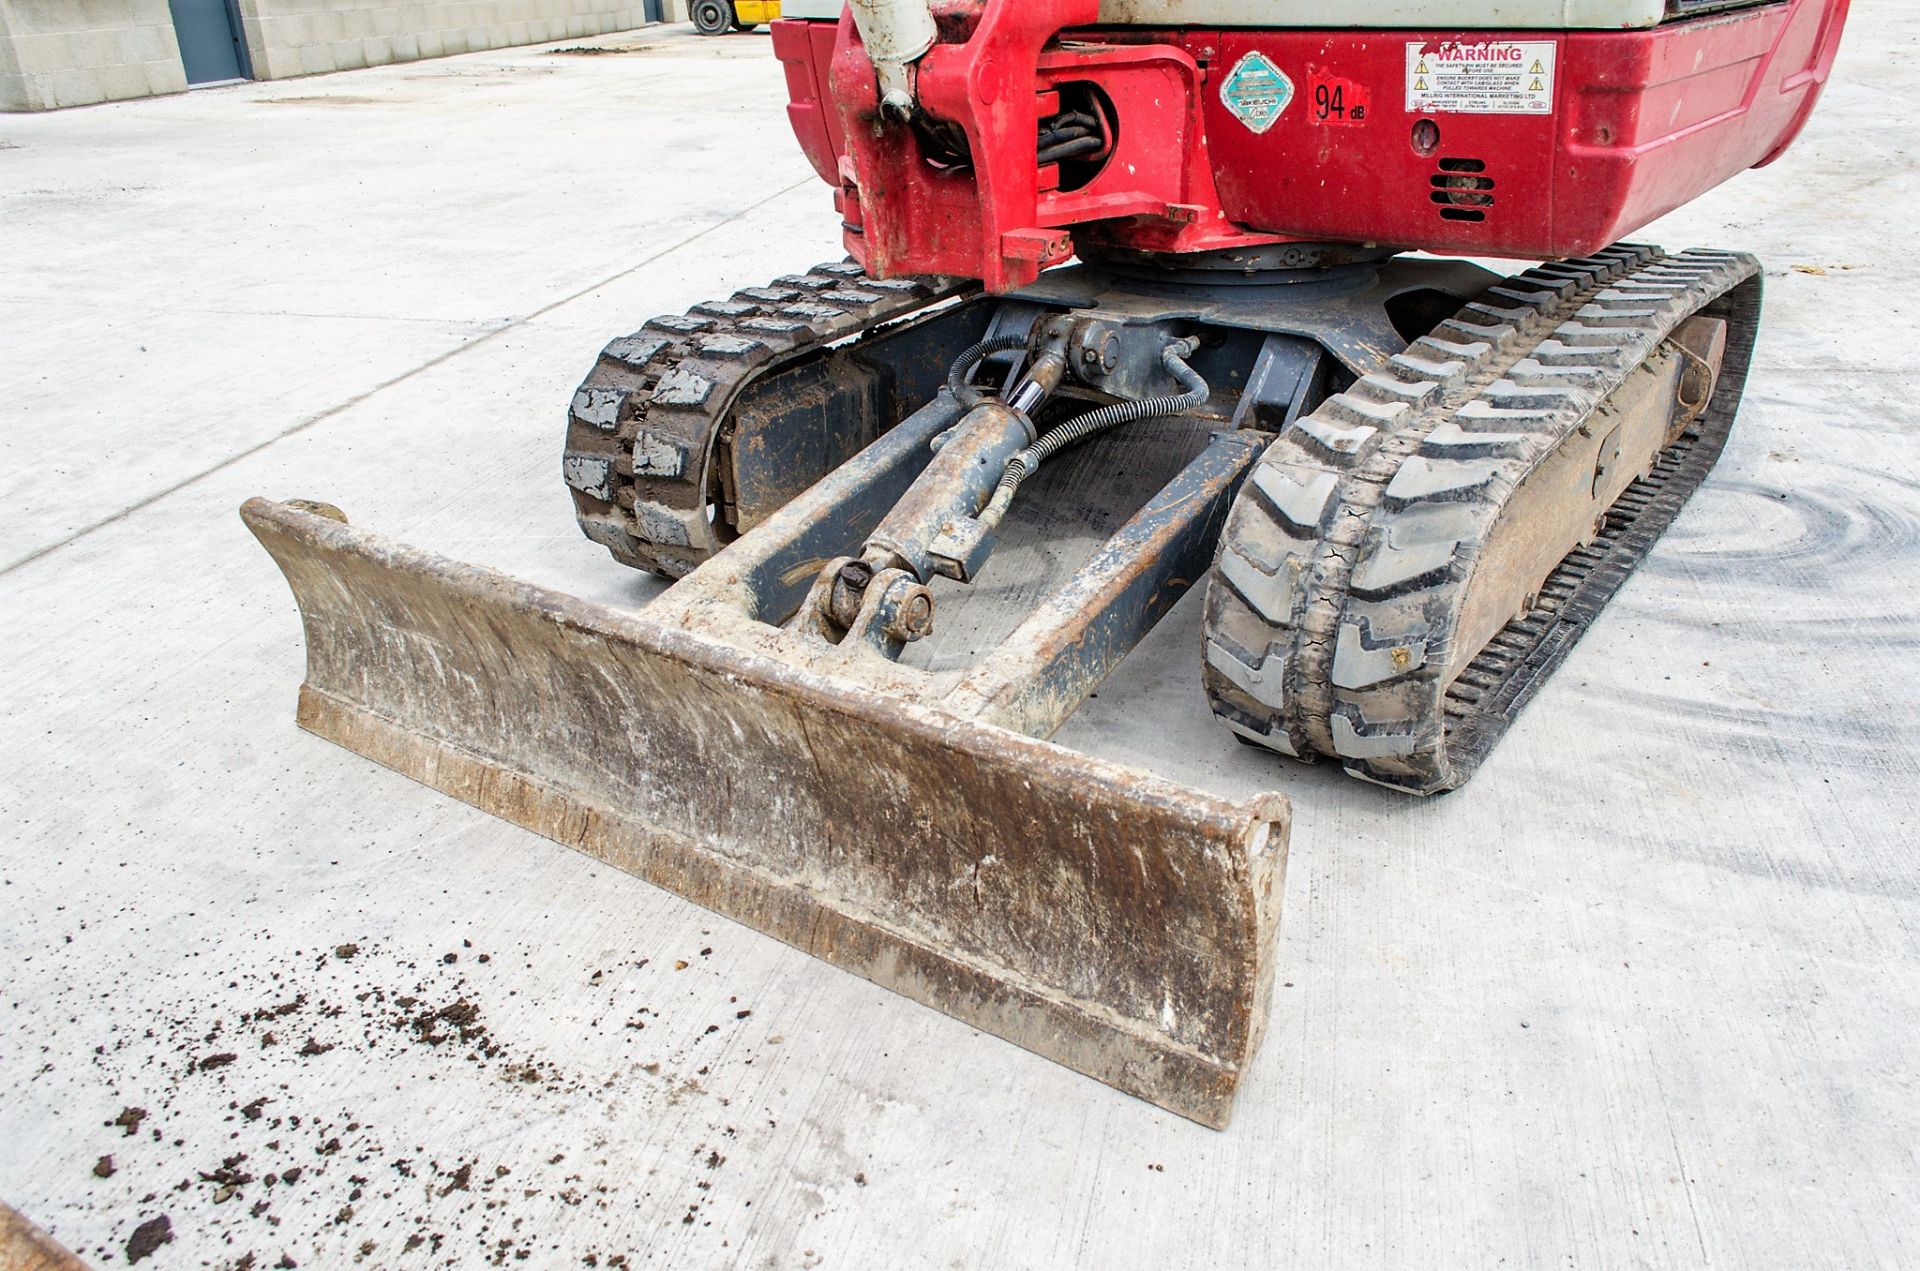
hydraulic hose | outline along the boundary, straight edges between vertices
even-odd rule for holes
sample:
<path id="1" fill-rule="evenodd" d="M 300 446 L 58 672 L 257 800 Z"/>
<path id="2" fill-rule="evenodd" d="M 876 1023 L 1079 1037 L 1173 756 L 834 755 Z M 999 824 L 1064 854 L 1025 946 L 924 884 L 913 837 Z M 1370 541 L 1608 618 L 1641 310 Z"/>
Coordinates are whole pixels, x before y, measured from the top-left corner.
<path id="1" fill-rule="evenodd" d="M 1053 428 L 1007 462 L 995 493 L 978 518 L 990 526 L 998 526 L 1020 484 L 1045 460 L 1065 448 L 1124 423 L 1185 413 L 1205 403 L 1211 393 L 1206 381 L 1183 360 L 1197 349 L 1199 341 L 1191 337 L 1169 343 L 1161 352 L 1161 364 L 1185 390 L 1182 394 L 1115 403 L 1086 413 Z"/>
<path id="2" fill-rule="evenodd" d="M 971 409 L 983 399 L 985 393 L 966 382 L 968 377 L 979 362 L 993 354 L 1025 347 L 1028 338 L 1021 335 L 1003 335 L 982 340 L 963 351 L 951 365 L 946 385 L 965 409 Z"/>
<path id="3" fill-rule="evenodd" d="M 1067 112 L 1042 120 L 1038 134 L 1037 161 L 1042 166 L 1058 163 L 1068 159 L 1105 157 L 1111 140 L 1103 134 L 1101 122 L 1094 114 L 1086 112 Z"/>
<path id="4" fill-rule="evenodd" d="M 1090 156 L 1104 150 L 1107 144 L 1097 136 L 1085 136 L 1061 141 L 1040 148 L 1037 153 L 1037 162 L 1043 166 L 1082 156 Z"/>

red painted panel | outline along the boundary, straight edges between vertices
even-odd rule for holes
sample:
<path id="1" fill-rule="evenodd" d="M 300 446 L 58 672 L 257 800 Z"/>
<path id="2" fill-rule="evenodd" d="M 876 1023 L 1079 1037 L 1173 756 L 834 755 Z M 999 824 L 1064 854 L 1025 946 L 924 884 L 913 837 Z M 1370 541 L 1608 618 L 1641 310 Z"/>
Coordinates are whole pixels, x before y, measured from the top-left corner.
<path id="1" fill-rule="evenodd" d="M 830 63 L 835 35 L 835 23 L 785 19 L 770 24 L 774 53 L 783 65 L 789 96 L 788 114 L 790 123 L 806 157 L 824 181 L 837 185 L 837 157 L 844 146 L 838 114 L 832 107 L 826 84 L 826 69 Z"/>
<path id="2" fill-rule="evenodd" d="M 1215 92 L 1205 105 L 1217 185 L 1228 217 L 1245 226 L 1302 237 L 1383 242 L 1434 250 L 1527 257 L 1580 255 L 1617 240 L 1770 156 L 1797 129 L 1825 77 L 1846 8 L 1845 0 L 1792 1 L 1638 32 L 1474 33 L 1471 40 L 1503 43 L 1549 39 L 1557 46 L 1551 114 L 1472 114 L 1407 111 L 1406 46 L 1461 38 L 1447 33 L 1226 32 L 1217 36 L 1216 79 L 1257 50 L 1303 86 L 1337 77 L 1363 84 L 1371 95 L 1367 123 L 1335 130 L 1319 122 L 1305 93 L 1263 134 L 1236 120 Z M 1442 160 L 1493 183 L 1483 191 L 1438 190 L 1443 199 L 1465 198 L 1472 207 L 1434 201 L 1434 180 L 1461 181 L 1442 171 Z M 1422 155 L 1413 143 L 1414 125 L 1424 118 L 1439 129 L 1438 147 Z"/>
<path id="3" fill-rule="evenodd" d="M 1407 45 L 1440 38 L 1405 32 L 1340 33 L 1235 31 L 1217 35 L 1216 78 L 1225 76 L 1243 58 L 1257 53 L 1268 58 L 1300 86 L 1340 79 L 1361 86 L 1370 102 L 1362 124 L 1334 127 L 1320 121 L 1312 96 L 1303 90 L 1265 133 L 1255 133 L 1232 114 L 1219 93 L 1208 93 L 1205 109 L 1217 184 L 1227 216 L 1238 223 L 1305 238 L 1446 248 L 1485 244 L 1490 225 L 1531 223 L 1544 232 L 1550 209 L 1556 122 L 1552 115 L 1447 114 L 1427 117 L 1407 112 Z M 1459 174 L 1463 182 L 1493 181 L 1490 207 L 1481 191 L 1439 191 L 1461 205 L 1435 203 L 1433 182 L 1444 160 L 1453 166 L 1484 163 L 1484 170 Z M 1438 147 L 1424 155 L 1413 145 L 1413 124 L 1426 117 L 1438 126 Z M 1445 213 L 1487 220 L 1443 220 Z"/>

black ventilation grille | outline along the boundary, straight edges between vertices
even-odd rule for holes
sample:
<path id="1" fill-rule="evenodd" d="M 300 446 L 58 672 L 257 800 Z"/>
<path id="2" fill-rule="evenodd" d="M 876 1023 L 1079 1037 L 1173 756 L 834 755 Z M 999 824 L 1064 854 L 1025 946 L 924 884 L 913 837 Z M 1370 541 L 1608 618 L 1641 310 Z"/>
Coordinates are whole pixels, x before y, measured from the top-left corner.
<path id="1" fill-rule="evenodd" d="M 1443 158 L 1438 161 L 1438 171 L 1430 176 L 1430 200 L 1439 206 L 1439 216 L 1445 220 L 1482 222 L 1495 201 L 1493 177 L 1485 175 L 1486 162 L 1475 158 Z"/>

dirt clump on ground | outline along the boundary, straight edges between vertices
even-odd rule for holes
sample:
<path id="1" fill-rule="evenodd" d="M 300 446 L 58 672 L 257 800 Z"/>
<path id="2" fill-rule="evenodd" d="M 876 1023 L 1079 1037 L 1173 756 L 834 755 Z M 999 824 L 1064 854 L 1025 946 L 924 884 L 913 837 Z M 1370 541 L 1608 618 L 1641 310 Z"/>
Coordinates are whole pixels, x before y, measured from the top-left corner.
<path id="1" fill-rule="evenodd" d="M 125 1255 L 129 1264 L 135 1264 L 150 1256 L 162 1246 L 173 1241 L 174 1237 L 169 1216 L 163 1214 L 137 1225 L 125 1246 Z"/>

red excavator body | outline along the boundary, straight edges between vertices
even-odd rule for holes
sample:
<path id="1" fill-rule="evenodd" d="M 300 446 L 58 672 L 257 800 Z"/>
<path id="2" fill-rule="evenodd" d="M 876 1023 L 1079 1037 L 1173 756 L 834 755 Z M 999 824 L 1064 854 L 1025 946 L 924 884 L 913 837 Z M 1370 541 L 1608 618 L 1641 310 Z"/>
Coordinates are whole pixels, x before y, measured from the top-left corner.
<path id="1" fill-rule="evenodd" d="M 1583 255 L 1623 237 L 1746 169 L 1774 159 L 1800 130 L 1829 72 L 1847 9 L 1846 0 L 1789 0 L 1624 31 L 1214 30 L 1098 25 L 1095 0 L 1032 0 L 1023 4 L 951 5 L 937 11 L 942 37 L 917 63 L 918 104 L 947 131 L 873 127 L 881 109 L 872 67 L 853 19 L 774 23 L 775 48 L 787 71 L 792 124 L 812 164 L 836 189 L 848 251 L 875 277 L 936 273 L 978 278 L 995 291 L 1023 285 L 1073 254 L 1076 235 L 1117 247 L 1180 253 L 1299 240 L 1384 245 L 1479 256 L 1541 258 Z M 1106 147 L 1098 163 L 1036 163 L 1035 129 L 1076 106 L 1096 114 Z"/>

